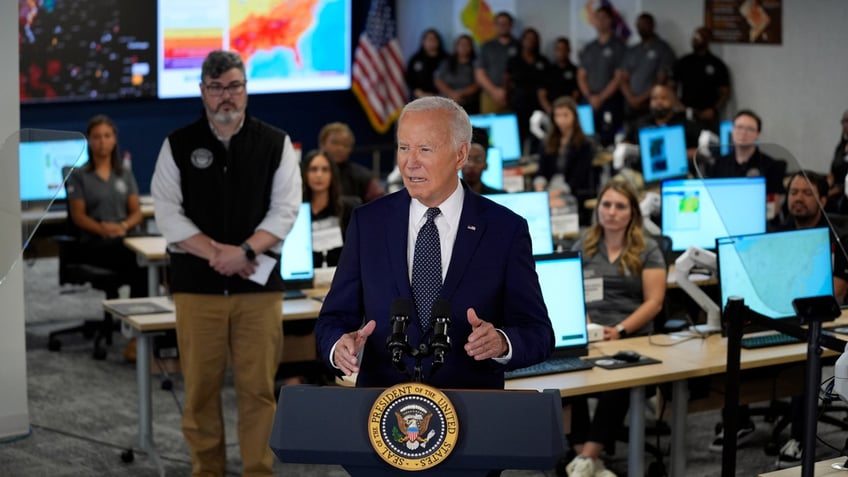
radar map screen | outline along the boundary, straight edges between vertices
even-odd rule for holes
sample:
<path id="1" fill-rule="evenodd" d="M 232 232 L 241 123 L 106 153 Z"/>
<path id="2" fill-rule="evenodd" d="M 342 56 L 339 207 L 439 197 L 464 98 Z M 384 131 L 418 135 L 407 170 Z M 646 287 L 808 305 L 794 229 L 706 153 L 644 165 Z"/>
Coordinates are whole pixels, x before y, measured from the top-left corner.
<path id="1" fill-rule="evenodd" d="M 198 96 L 202 62 L 209 50 L 222 49 L 238 52 L 245 63 L 248 91 L 252 94 L 350 89 L 351 0 L 159 0 L 158 16 L 159 36 L 159 98 L 168 98 Z"/>

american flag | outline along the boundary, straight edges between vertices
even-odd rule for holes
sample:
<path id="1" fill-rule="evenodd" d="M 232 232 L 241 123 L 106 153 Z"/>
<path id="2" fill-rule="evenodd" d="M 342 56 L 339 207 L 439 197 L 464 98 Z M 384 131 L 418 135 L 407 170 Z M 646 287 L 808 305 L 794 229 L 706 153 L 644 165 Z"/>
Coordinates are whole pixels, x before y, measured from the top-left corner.
<path id="1" fill-rule="evenodd" d="M 381 133 L 385 133 L 397 117 L 405 103 L 406 91 L 402 53 L 396 37 L 395 20 L 391 7 L 386 0 L 372 0 L 365 29 L 360 36 L 354 59 L 352 76 L 353 90 L 363 107 L 374 129 Z"/>

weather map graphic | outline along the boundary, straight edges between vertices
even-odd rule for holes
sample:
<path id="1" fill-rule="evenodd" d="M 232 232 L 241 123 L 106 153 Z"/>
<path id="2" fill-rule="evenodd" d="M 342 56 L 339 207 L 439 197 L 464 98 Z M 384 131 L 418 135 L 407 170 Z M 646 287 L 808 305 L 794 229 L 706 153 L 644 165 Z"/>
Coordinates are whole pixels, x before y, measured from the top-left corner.
<path id="1" fill-rule="evenodd" d="M 161 77 L 159 97 L 176 97 L 197 96 L 201 63 L 208 52 L 215 49 L 226 49 L 239 53 L 245 63 L 250 93 L 271 93 L 343 89 L 350 88 L 350 0 L 184 0 L 178 3 L 171 0 L 159 0 L 159 19 L 161 35 Z"/>

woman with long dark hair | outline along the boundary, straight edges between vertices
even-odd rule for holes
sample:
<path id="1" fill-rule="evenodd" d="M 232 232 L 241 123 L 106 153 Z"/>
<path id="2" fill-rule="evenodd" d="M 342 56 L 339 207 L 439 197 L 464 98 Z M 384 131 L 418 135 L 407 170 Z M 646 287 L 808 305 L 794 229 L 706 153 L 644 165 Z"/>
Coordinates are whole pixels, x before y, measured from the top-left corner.
<path id="1" fill-rule="evenodd" d="M 438 92 L 433 80 L 434 72 L 442 61 L 447 55 L 444 49 L 441 34 L 431 27 L 422 33 L 419 49 L 415 52 L 408 62 L 405 73 L 405 77 L 412 99 L 428 96 L 436 95 Z"/>
<path id="2" fill-rule="evenodd" d="M 536 191 L 550 190 L 552 203 L 560 199 L 556 194 L 565 189 L 566 183 L 570 192 L 577 200 L 582 224 L 589 223 L 589 211 L 584 207 L 585 200 L 595 197 L 597 172 L 592 165 L 594 154 L 594 146 L 592 140 L 585 135 L 578 119 L 577 106 L 572 97 L 560 97 L 553 101 L 552 114 L 553 123 L 545 140 L 543 152 L 540 156 L 538 172 L 532 183 Z"/>
<path id="3" fill-rule="evenodd" d="M 441 95 L 451 98 L 463 107 L 469 115 L 479 113 L 480 109 L 479 98 L 480 86 L 476 81 L 474 74 L 474 63 L 476 56 L 473 40 L 470 35 L 465 34 L 458 36 L 454 44 L 452 55 L 441 62 L 434 75 L 434 83 Z"/>
<path id="4" fill-rule="evenodd" d="M 88 143 L 88 160 L 81 168 L 74 170 L 68 179 L 66 186 L 68 197 L 70 220 L 78 232 L 84 262 L 117 272 L 122 282 L 131 286 L 131 297 L 142 297 L 147 295 L 146 273 L 137 264 L 135 254 L 123 246 L 123 238 L 139 226 L 143 219 L 141 210 L 137 183 L 130 169 L 124 167 L 119 151 L 116 126 L 110 118 L 104 115 L 97 115 L 89 121 L 86 131 Z"/>
<path id="5" fill-rule="evenodd" d="M 336 164 L 320 150 L 313 150 L 306 155 L 302 162 L 303 201 L 310 203 L 312 214 L 313 248 L 313 262 L 315 269 L 325 266 L 336 266 L 342 249 L 344 235 L 353 207 L 361 203 L 358 198 L 341 194 L 340 176 Z"/>

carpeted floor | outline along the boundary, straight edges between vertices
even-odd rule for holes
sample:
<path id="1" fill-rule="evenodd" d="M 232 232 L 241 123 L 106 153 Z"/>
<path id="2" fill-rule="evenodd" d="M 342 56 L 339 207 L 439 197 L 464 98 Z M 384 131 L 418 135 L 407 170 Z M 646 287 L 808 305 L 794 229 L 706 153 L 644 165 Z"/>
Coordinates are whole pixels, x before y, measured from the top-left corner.
<path id="1" fill-rule="evenodd" d="M 134 462 L 126 464 L 121 461 L 121 452 L 136 443 L 136 390 L 134 365 L 124 362 L 121 351 L 127 340 L 118 334 L 105 361 L 91 360 L 92 343 L 79 336 L 68 336 L 60 353 L 46 351 L 46 337 L 50 330 L 70 324 L 84 317 L 95 318 L 101 315 L 102 293 L 91 290 L 66 294 L 57 289 L 57 259 L 39 259 L 28 262 L 25 267 L 27 351 L 29 406 L 32 429 L 30 435 L 10 442 L 0 443 L 0 476 L 158 476 L 156 462 L 152 457 L 136 452 Z M 154 437 L 167 475 L 188 475 L 190 471 L 188 452 L 180 431 L 180 405 L 183 395 L 181 376 L 173 375 L 173 393 L 159 389 L 156 377 L 153 382 Z M 687 436 L 688 476 L 716 476 L 720 474 L 720 455 L 707 450 L 719 413 L 712 411 L 690 415 Z M 756 432 L 751 442 L 739 450 L 737 476 L 750 476 L 777 469 L 775 458 L 765 455 L 763 448 L 769 437 L 771 425 L 758 419 Z M 240 475 L 240 461 L 235 432 L 236 426 L 235 400 L 231 377 L 229 375 L 223 394 L 227 438 L 228 474 Z M 341 467 L 276 463 L 277 475 L 312 476 L 347 476 Z M 841 447 L 847 434 L 831 426 L 820 423 L 819 436 L 833 444 Z M 627 453 L 625 443 L 619 443 L 617 454 L 609 459 L 610 468 L 625 476 Z M 548 472 L 506 471 L 505 476 L 527 476 L 554 475 L 553 471 Z M 820 444 L 816 451 L 818 459 L 833 457 L 837 453 Z M 661 446 L 667 449 L 668 437 L 661 437 Z"/>

